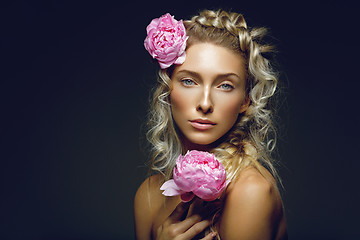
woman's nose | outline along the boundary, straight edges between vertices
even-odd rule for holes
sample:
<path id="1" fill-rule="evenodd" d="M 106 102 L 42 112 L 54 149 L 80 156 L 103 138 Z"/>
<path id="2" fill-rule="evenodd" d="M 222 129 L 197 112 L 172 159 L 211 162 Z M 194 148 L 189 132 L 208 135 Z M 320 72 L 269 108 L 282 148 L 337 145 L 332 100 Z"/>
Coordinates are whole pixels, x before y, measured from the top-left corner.
<path id="1" fill-rule="evenodd" d="M 210 87 L 204 87 L 203 91 L 202 91 L 201 95 L 197 108 L 198 111 L 201 111 L 206 114 L 209 113 L 213 112 L 213 103 L 211 97 L 211 91 Z"/>

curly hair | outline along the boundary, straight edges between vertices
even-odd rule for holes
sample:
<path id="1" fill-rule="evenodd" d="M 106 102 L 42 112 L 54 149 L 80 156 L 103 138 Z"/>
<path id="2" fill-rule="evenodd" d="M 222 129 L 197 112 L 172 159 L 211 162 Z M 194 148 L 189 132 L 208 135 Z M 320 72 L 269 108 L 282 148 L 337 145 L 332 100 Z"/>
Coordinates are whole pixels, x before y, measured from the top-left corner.
<path id="1" fill-rule="evenodd" d="M 248 28 L 243 15 L 233 12 L 204 10 L 189 20 L 184 21 L 186 32 L 189 37 L 187 44 L 187 48 L 199 42 L 206 42 L 222 46 L 240 54 L 245 59 L 247 72 L 246 89 L 247 96 L 250 100 L 250 104 L 247 110 L 239 116 L 236 123 L 228 133 L 221 138 L 221 143 L 212 151 L 224 166 L 227 172 L 227 179 L 233 181 L 238 177 L 241 170 L 248 166 L 255 166 L 262 174 L 262 166 L 269 170 L 275 178 L 279 180 L 271 155 L 276 142 L 276 132 L 273 124 L 270 100 L 275 93 L 277 88 L 278 77 L 268 59 L 264 57 L 264 53 L 274 52 L 272 46 L 261 43 L 266 33 L 266 28 Z M 151 164 L 151 169 L 162 173 L 166 179 L 171 178 L 176 159 L 184 150 L 180 140 L 178 130 L 172 118 L 170 101 L 171 85 L 171 76 L 173 68 L 158 71 L 158 84 L 153 95 L 149 116 L 147 138 L 152 145 L 153 154 Z"/>

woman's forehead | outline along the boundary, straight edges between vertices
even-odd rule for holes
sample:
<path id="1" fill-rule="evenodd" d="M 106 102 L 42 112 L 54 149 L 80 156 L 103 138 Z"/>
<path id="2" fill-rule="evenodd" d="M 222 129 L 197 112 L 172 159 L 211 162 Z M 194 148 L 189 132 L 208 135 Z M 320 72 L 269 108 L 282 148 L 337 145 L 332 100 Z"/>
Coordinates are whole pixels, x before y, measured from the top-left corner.
<path id="1" fill-rule="evenodd" d="M 243 58 L 240 54 L 235 53 L 227 48 L 217 45 L 210 43 L 198 43 L 190 46 L 186 51 L 186 58 L 183 64 L 178 66 L 174 69 L 174 73 L 185 71 L 191 72 L 199 74 L 212 75 L 221 75 L 234 74 L 239 76 L 240 78 L 245 79 L 246 73 L 245 62 Z"/>

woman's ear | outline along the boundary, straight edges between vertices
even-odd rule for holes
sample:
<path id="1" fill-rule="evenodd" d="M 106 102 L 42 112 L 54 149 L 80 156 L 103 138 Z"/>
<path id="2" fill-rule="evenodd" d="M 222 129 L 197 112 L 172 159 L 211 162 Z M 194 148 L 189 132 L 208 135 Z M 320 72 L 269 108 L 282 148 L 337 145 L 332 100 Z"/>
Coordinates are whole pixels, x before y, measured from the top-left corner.
<path id="1" fill-rule="evenodd" d="M 248 108 L 250 104 L 250 102 L 251 102 L 249 97 L 246 97 L 243 103 L 240 108 L 239 114 L 240 114 L 246 111 Z"/>

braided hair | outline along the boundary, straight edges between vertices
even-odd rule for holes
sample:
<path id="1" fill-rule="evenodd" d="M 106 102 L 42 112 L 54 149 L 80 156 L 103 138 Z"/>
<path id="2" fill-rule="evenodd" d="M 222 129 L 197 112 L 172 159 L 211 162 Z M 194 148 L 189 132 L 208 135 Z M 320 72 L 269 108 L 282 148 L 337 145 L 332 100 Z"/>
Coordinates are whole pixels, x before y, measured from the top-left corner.
<path id="1" fill-rule="evenodd" d="M 254 166 L 262 173 L 262 166 L 269 170 L 274 177 L 279 179 L 270 154 L 275 147 L 276 134 L 272 120 L 272 112 L 269 107 L 269 101 L 276 91 L 277 85 L 277 74 L 272 68 L 269 60 L 262 55 L 272 51 L 272 47 L 261 43 L 266 32 L 266 28 L 248 28 L 243 15 L 233 12 L 204 10 L 190 20 L 183 21 L 188 35 L 187 48 L 199 42 L 207 42 L 225 47 L 239 54 L 245 59 L 247 72 L 246 89 L 247 96 L 250 100 L 250 104 L 247 110 L 238 117 L 237 121 L 230 131 L 221 139 L 221 143 L 212 151 L 226 169 L 228 180 L 233 181 L 238 177 L 241 170 L 248 166 Z M 169 98 L 171 89 L 171 75 L 173 68 L 158 71 L 158 85 L 155 89 L 149 114 L 149 129 L 147 136 L 153 147 L 153 155 L 151 165 L 152 169 L 163 174 L 167 180 L 171 178 L 176 158 L 182 153 L 183 148 L 171 115 L 171 110 Z"/>

